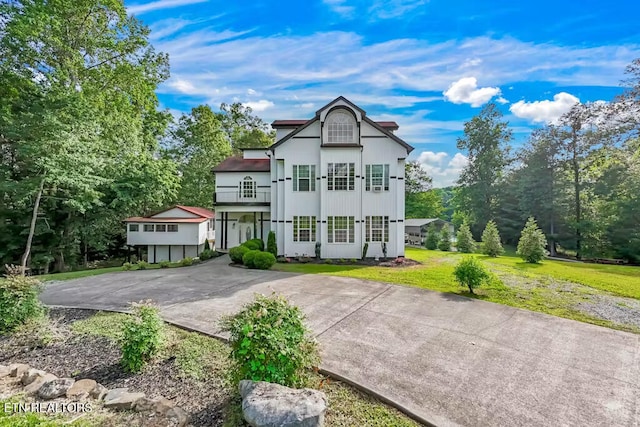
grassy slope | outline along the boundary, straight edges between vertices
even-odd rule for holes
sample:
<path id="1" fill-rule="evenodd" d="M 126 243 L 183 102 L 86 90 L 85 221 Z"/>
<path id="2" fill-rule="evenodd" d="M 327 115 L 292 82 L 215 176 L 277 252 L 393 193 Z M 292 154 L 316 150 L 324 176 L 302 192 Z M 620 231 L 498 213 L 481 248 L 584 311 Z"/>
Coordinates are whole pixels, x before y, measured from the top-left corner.
<path id="1" fill-rule="evenodd" d="M 477 290 L 477 295 L 471 295 L 456 283 L 453 276 L 454 266 L 463 254 L 407 248 L 406 257 L 422 262 L 421 266 L 406 268 L 368 267 L 345 265 L 289 264 L 277 264 L 274 269 L 300 273 L 323 274 L 352 277 L 424 288 L 444 292 L 459 294 L 489 301 L 615 328 L 638 332 L 637 328 L 617 325 L 586 314 L 575 309 L 575 304 L 585 300 L 589 295 L 604 292 L 615 295 L 640 299 L 640 268 L 626 266 L 585 264 L 546 260 L 538 265 L 525 264 L 521 259 L 513 256 L 507 256 L 492 258 L 477 254 L 470 255 L 478 258 L 493 271 L 497 279 Z M 558 292 L 553 284 L 564 281 L 585 285 L 568 291 Z"/>

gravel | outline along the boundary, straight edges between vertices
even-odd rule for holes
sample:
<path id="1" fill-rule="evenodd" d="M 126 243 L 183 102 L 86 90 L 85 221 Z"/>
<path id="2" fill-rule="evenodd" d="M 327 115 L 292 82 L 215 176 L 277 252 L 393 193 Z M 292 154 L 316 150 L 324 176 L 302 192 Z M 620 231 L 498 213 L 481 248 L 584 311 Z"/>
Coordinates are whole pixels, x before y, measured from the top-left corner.
<path id="1" fill-rule="evenodd" d="M 640 301 L 633 299 L 608 295 L 592 295 L 589 301 L 577 303 L 576 308 L 581 311 L 601 319 L 607 320 L 618 324 L 634 326 L 640 328 Z"/>

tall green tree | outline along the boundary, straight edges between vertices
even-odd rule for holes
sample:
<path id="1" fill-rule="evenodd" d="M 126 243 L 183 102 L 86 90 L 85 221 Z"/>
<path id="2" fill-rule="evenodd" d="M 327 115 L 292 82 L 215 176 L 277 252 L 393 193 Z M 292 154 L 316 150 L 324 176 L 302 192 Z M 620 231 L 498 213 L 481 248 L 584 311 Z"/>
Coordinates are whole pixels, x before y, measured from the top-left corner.
<path id="1" fill-rule="evenodd" d="M 259 117 L 253 114 L 253 110 L 249 107 L 237 102 L 230 104 L 222 103 L 218 114 L 218 118 L 231 146 L 234 153 L 239 154 L 242 148 L 256 148 L 267 147 L 275 142 L 275 131 L 269 129 L 269 125 Z"/>
<path id="2" fill-rule="evenodd" d="M 405 218 L 440 218 L 443 211 L 442 198 L 439 192 L 431 188 L 432 184 L 432 180 L 424 168 L 416 161 L 410 161 L 405 163 Z"/>
<path id="3" fill-rule="evenodd" d="M 509 163 L 509 145 L 512 135 L 507 122 L 503 121 L 501 112 L 494 103 L 489 103 L 482 109 L 480 113 L 464 125 L 464 136 L 457 139 L 457 148 L 468 153 L 469 162 L 462 172 L 458 181 L 460 202 L 462 208 L 472 219 L 472 223 L 479 225 L 487 223 L 495 215 L 499 202 L 502 178 L 506 167 Z M 472 226 L 474 233 L 478 235 L 480 230 Z"/>
<path id="4" fill-rule="evenodd" d="M 214 112 L 208 105 L 201 105 L 192 109 L 190 114 L 183 114 L 174 131 L 174 145 L 171 152 L 178 163 L 182 179 L 180 191 L 178 195 L 178 202 L 182 204 L 212 208 L 215 185 L 211 169 L 217 165 L 232 154 L 232 146 L 226 135 L 219 115 Z"/>

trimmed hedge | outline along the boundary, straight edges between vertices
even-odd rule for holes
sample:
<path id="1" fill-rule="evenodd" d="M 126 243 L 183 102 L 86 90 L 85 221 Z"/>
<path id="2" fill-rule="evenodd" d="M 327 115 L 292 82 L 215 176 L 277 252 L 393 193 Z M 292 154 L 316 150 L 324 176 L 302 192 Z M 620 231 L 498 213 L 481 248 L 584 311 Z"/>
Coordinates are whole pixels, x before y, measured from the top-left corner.
<path id="1" fill-rule="evenodd" d="M 265 245 L 263 240 L 258 238 L 254 239 L 252 239 L 245 242 L 242 244 L 253 250 L 255 246 L 255 250 L 264 251 Z"/>
<path id="2" fill-rule="evenodd" d="M 240 246 L 234 247 L 229 250 L 229 255 L 232 261 L 237 264 L 242 264 L 244 255 L 251 250 L 247 247 L 242 245 Z"/>
<path id="3" fill-rule="evenodd" d="M 260 269 L 264 270 L 269 269 L 276 263 L 276 257 L 272 253 L 268 252 L 257 252 L 253 258 L 253 268 Z"/>
<path id="4" fill-rule="evenodd" d="M 255 264 L 254 263 L 256 255 L 261 253 L 261 251 L 257 250 L 250 250 L 244 254 L 243 258 L 242 263 L 249 268 L 255 268 Z"/>

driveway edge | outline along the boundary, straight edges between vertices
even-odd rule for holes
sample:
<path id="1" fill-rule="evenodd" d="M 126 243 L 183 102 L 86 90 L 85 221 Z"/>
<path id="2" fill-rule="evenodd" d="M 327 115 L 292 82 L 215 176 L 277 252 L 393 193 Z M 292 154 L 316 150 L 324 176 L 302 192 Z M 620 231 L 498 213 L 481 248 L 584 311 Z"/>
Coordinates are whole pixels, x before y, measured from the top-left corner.
<path id="1" fill-rule="evenodd" d="M 326 369 L 319 368 L 317 372 L 347 384 L 365 393 L 398 410 L 411 419 L 428 427 L 438 427 L 435 424 L 416 414 L 403 405 L 387 397 L 382 395 L 368 387 L 364 386 L 349 378 Z M 229 340 L 221 336 L 203 331 L 193 327 L 185 325 L 169 320 L 163 318 L 164 322 L 184 330 L 197 333 L 228 343 Z M 53 308 L 73 309 L 109 312 L 114 313 L 131 314 L 131 311 L 112 309 L 100 309 L 78 306 L 46 305 L 46 307 Z"/>

